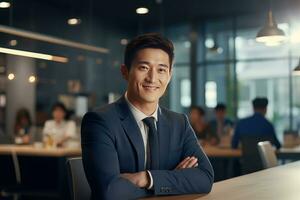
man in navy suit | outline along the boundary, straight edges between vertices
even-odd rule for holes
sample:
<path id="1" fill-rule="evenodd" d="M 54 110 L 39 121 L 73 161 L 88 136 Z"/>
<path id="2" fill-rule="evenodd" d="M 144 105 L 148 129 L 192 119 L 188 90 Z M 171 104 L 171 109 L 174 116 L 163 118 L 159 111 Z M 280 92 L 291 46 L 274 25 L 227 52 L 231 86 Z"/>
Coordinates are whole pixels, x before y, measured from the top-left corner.
<path id="1" fill-rule="evenodd" d="M 194 133 L 185 115 L 176 113 L 159 106 L 159 99 L 164 94 L 172 75 L 172 67 L 174 55 L 174 48 L 172 42 L 158 34 L 153 33 L 139 36 L 135 38 L 126 46 L 124 63 L 121 67 L 121 72 L 124 78 L 128 82 L 127 91 L 118 101 L 86 114 L 83 119 L 81 132 L 82 152 L 83 163 L 86 175 L 92 191 L 92 199 L 134 199 L 154 195 L 172 195 L 192 193 L 209 193 L 213 183 L 213 170 L 207 157 L 199 145 Z"/>
<path id="2" fill-rule="evenodd" d="M 244 137 L 255 137 L 259 138 L 264 137 L 268 137 L 271 143 L 276 146 L 277 150 L 278 149 L 282 146 L 276 136 L 274 127 L 273 126 L 265 117 L 267 111 L 268 99 L 263 97 L 256 97 L 252 102 L 254 113 L 253 115 L 239 121 L 236 126 L 232 140 L 232 148 L 238 148 L 239 143 L 243 136 Z"/>

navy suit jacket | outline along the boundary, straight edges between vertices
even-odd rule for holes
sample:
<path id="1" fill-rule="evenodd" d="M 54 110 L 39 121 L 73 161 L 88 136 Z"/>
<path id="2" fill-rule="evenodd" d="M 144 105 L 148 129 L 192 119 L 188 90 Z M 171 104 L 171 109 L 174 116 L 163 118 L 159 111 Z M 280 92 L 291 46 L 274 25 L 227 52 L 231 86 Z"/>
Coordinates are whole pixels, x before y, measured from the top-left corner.
<path id="1" fill-rule="evenodd" d="M 242 137 L 247 136 L 257 137 L 264 136 L 269 136 L 272 144 L 276 146 L 277 150 L 278 149 L 282 146 L 281 145 L 276 136 L 274 127 L 273 126 L 262 114 L 258 113 L 253 113 L 255 114 L 251 116 L 241 120 L 237 123 L 232 140 L 232 148 L 238 148 L 239 142 L 240 141 Z"/>
<path id="2" fill-rule="evenodd" d="M 123 97 L 116 102 L 103 107 L 96 111 L 87 113 L 83 118 L 81 130 L 82 156 L 84 168 L 86 175 L 92 191 L 92 195 L 93 199 L 134 199 L 151 195 L 170 195 L 192 193 L 206 193 L 210 192 L 213 182 L 213 170 L 208 159 L 199 145 L 186 116 L 182 114 L 175 113 L 163 108 L 159 108 L 158 113 L 158 121 L 157 125 L 159 138 L 159 170 L 150 170 L 153 180 L 153 189 L 150 190 L 139 188 L 126 179 L 120 177 L 120 173 L 132 173 L 144 171 L 144 159 L 145 151 L 140 130 L 123 95 Z M 178 170 L 174 170 L 177 165 L 188 156 L 194 156 L 198 158 L 198 167 Z"/>

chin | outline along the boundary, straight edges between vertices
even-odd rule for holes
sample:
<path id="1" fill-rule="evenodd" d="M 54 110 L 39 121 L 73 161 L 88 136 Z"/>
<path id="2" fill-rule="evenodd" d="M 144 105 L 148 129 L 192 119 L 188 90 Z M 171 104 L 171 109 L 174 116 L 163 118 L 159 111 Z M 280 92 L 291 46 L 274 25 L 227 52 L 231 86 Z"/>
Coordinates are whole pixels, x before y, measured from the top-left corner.
<path id="1" fill-rule="evenodd" d="M 156 98 L 152 96 L 154 95 L 150 96 L 144 97 L 146 96 L 140 98 L 143 99 L 144 102 L 147 103 L 154 103 L 158 101 L 159 99 L 160 98 Z"/>

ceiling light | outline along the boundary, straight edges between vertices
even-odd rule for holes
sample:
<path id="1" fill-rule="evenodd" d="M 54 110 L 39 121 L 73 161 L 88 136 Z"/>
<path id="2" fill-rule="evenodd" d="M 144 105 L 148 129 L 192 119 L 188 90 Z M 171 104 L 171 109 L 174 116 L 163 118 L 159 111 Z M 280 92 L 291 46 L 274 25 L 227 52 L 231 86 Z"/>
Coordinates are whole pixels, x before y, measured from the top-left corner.
<path id="1" fill-rule="evenodd" d="M 34 83 L 36 81 L 36 77 L 33 75 L 31 75 L 28 79 L 28 80 L 30 83 Z"/>
<path id="2" fill-rule="evenodd" d="M 77 48 L 89 51 L 92 51 L 100 53 L 109 53 L 109 49 L 108 49 L 101 47 L 94 46 L 81 43 L 75 42 L 68 40 L 62 39 L 55 37 L 42 34 L 29 31 L 27 31 L 19 29 L 6 26 L 0 25 L 0 32 L 9 34 L 26 38 L 32 39 L 34 40 L 46 42 L 54 44 L 62 45 L 74 48 Z"/>
<path id="3" fill-rule="evenodd" d="M 282 43 L 278 42 L 266 42 L 265 45 L 268 46 L 272 47 L 274 46 L 278 46 Z"/>
<path id="4" fill-rule="evenodd" d="M 0 53 L 4 53 L 14 55 L 27 57 L 39 59 L 48 60 L 59 62 L 65 63 L 68 62 L 68 58 L 65 57 L 55 56 L 47 54 L 38 53 L 26 51 L 13 49 L 5 48 L 0 47 Z"/>
<path id="5" fill-rule="evenodd" d="M 274 19 L 273 16 L 271 9 L 268 13 L 268 16 L 267 21 L 265 25 L 258 33 L 256 37 L 256 41 L 259 42 L 268 43 L 266 42 L 277 43 L 283 42 L 286 39 L 284 31 L 278 28 L 277 24 Z"/>
<path id="6" fill-rule="evenodd" d="M 126 39 L 121 39 L 120 43 L 122 44 L 120 45 L 127 45 L 128 44 L 128 40 Z"/>
<path id="7" fill-rule="evenodd" d="M 15 77 L 16 76 L 12 73 L 10 73 L 9 75 L 8 73 L 8 78 L 9 80 L 13 80 Z"/>
<path id="8" fill-rule="evenodd" d="M 296 30 L 298 31 L 293 32 L 290 37 L 290 39 L 291 43 L 295 44 L 300 43 L 300 30 Z"/>
<path id="9" fill-rule="evenodd" d="M 295 69 L 293 71 L 293 75 L 295 75 L 300 76 L 300 60 L 299 58 L 299 62 Z"/>
<path id="10" fill-rule="evenodd" d="M 136 13 L 142 15 L 147 14 L 149 11 L 149 9 L 145 7 L 140 7 L 136 9 Z"/>
<path id="11" fill-rule="evenodd" d="M 17 40 L 13 40 L 15 39 L 11 40 L 10 39 L 9 44 L 11 46 L 16 46 L 18 44 Z"/>
<path id="12" fill-rule="evenodd" d="M 67 21 L 69 25 L 73 26 L 77 25 L 81 23 L 81 20 L 78 18 L 69 18 L 71 19 L 67 19 L 69 20 Z"/>
<path id="13" fill-rule="evenodd" d="M 205 45 L 207 48 L 211 48 L 215 45 L 215 41 L 211 38 L 207 38 L 205 41 Z"/>
<path id="14" fill-rule="evenodd" d="M 0 8 L 9 8 L 10 7 L 10 3 L 5 1 L 1 1 L 3 2 L 0 2 Z"/>

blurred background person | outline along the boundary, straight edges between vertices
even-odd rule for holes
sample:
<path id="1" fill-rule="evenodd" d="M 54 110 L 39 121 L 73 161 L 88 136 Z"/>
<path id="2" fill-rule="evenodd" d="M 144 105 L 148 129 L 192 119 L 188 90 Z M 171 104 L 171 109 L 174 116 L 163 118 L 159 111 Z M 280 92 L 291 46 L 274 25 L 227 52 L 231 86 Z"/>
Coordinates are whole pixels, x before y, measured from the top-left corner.
<path id="1" fill-rule="evenodd" d="M 211 120 L 209 124 L 210 129 L 209 136 L 211 139 L 210 138 L 210 142 L 212 145 L 216 145 L 219 144 L 223 137 L 230 137 L 233 129 L 234 124 L 230 119 L 226 117 L 226 105 L 222 103 L 218 103 L 215 108 L 215 119 Z M 230 142 L 229 140 L 229 144 L 230 146 Z"/>
<path id="2" fill-rule="evenodd" d="M 255 137 L 269 136 L 270 137 L 270 141 L 278 150 L 281 146 L 281 145 L 278 140 L 275 133 L 275 130 L 271 122 L 268 121 L 265 117 L 267 111 L 268 99 L 264 97 L 260 98 L 259 96 L 252 101 L 254 112 L 255 113 L 251 116 L 246 118 L 239 121 L 236 126 L 232 140 L 232 148 L 238 148 L 239 143 L 242 137 L 248 136 Z"/>
<path id="3" fill-rule="evenodd" d="M 31 143 L 33 139 L 34 129 L 32 125 L 32 122 L 31 117 L 29 112 L 26 108 L 22 108 L 17 111 L 16 116 L 14 128 L 15 138 L 15 143 L 20 144 L 27 144 Z"/>
<path id="4" fill-rule="evenodd" d="M 207 139 L 208 135 L 208 125 L 205 119 L 205 112 L 203 108 L 199 106 L 191 106 L 190 110 L 190 114 L 189 116 L 191 125 L 198 139 L 202 140 L 204 143 Z"/>
<path id="5" fill-rule="evenodd" d="M 52 110 L 52 115 L 53 119 L 49 120 L 46 121 L 43 129 L 43 133 L 44 137 L 48 138 L 48 141 L 50 138 L 51 142 L 49 143 L 55 143 L 49 145 L 51 146 L 55 145 L 59 147 L 66 146 L 68 141 L 72 139 L 76 139 L 76 125 L 74 121 L 70 120 L 68 120 L 68 112 L 64 104 L 60 102 L 58 102 L 53 105 Z"/>

